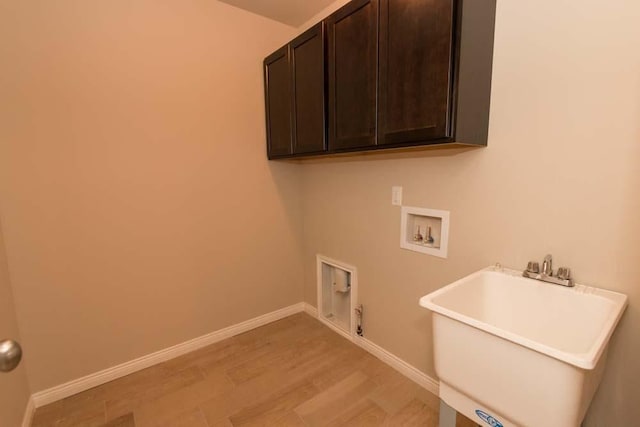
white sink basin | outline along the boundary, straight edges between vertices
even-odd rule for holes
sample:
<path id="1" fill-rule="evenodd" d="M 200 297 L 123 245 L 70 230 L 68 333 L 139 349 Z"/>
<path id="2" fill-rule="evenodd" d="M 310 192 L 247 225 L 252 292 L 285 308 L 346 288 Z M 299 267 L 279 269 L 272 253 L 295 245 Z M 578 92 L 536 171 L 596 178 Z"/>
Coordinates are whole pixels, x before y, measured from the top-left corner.
<path id="1" fill-rule="evenodd" d="M 433 311 L 435 368 L 440 380 L 440 397 L 451 407 L 484 425 L 499 426 L 535 426 L 560 427 L 579 426 L 600 381 L 606 359 L 607 344 L 627 304 L 627 297 L 622 294 L 580 285 L 568 288 L 521 277 L 521 272 L 489 268 L 475 273 L 421 298 L 420 305 Z"/>

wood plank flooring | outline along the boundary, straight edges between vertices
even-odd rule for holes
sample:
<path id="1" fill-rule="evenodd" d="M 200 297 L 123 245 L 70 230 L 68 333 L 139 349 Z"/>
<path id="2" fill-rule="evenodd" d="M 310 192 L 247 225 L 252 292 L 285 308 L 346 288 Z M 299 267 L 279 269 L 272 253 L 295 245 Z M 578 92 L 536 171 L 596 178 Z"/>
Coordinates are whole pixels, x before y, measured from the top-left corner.
<path id="1" fill-rule="evenodd" d="M 301 313 L 226 340 L 43 407 L 36 411 L 32 426 L 139 427 L 320 426 L 437 426 L 439 399 L 308 315 Z M 457 427 L 476 427 L 474 423 L 459 414 Z"/>

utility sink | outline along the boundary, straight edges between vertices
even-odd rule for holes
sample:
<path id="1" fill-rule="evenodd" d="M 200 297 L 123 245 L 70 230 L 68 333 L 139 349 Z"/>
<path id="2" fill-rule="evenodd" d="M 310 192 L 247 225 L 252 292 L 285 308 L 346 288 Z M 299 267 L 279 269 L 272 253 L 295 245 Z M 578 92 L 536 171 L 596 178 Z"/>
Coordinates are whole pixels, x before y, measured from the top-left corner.
<path id="1" fill-rule="evenodd" d="M 450 407 L 483 425 L 495 427 L 524 426 L 569 427 L 580 425 L 601 379 L 606 359 L 608 342 L 627 304 L 626 295 L 582 285 L 567 288 L 522 277 L 522 272 L 491 267 L 472 274 L 421 298 L 420 305 L 432 311 L 435 367 L 440 381 L 440 398 Z"/>

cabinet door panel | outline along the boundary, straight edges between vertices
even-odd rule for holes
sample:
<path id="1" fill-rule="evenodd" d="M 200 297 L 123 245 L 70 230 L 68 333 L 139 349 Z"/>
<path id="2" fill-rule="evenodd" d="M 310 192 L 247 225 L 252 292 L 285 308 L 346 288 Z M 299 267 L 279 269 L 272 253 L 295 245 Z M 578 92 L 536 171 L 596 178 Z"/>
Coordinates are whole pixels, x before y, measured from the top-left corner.
<path id="1" fill-rule="evenodd" d="M 291 85 L 289 51 L 288 46 L 277 51 L 265 59 L 264 63 L 265 75 L 265 94 L 267 129 L 268 154 L 270 158 L 285 155 L 289 155 L 293 152 L 292 147 L 291 98 Z"/>
<path id="2" fill-rule="evenodd" d="M 329 150 L 335 150 L 371 146 L 376 144 L 377 63 L 377 37 L 378 5 L 377 0 L 358 0 L 350 3 L 327 19 L 328 46 L 329 118 Z"/>
<path id="3" fill-rule="evenodd" d="M 379 96 L 378 144 L 396 144 L 422 142 L 450 136 L 451 71 L 453 38 L 454 0 L 381 0 L 380 9 L 380 73 Z"/>
<path id="4" fill-rule="evenodd" d="M 306 32 L 291 43 L 292 72 L 293 80 L 293 136 L 294 154 L 320 152 L 326 150 L 325 133 L 325 79 L 324 56 L 324 26 L 322 22 Z"/>

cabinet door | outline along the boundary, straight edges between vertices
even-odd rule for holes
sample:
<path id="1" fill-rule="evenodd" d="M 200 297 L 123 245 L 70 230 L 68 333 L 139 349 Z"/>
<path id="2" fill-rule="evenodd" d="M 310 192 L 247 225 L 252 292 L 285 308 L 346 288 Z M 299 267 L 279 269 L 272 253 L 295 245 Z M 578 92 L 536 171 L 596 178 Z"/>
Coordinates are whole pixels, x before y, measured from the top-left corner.
<path id="1" fill-rule="evenodd" d="M 427 141 L 450 136 L 450 115 L 454 5 L 456 0 L 380 0 L 380 65 L 378 135 L 378 144 L 400 144 L 423 143 Z"/>
<path id="2" fill-rule="evenodd" d="M 291 42 L 291 55 L 293 86 L 293 150 L 295 154 L 321 152 L 326 150 L 325 125 L 325 113 L 326 109 L 325 96 L 325 74 L 324 57 L 325 53 L 324 32 L 324 24 L 320 23 L 309 30 Z"/>
<path id="3" fill-rule="evenodd" d="M 266 58 L 264 62 L 265 80 L 265 95 L 267 136 L 268 154 L 269 158 L 293 154 L 292 142 L 291 96 L 291 82 L 289 54 L 289 47 L 285 46 Z"/>
<path id="4" fill-rule="evenodd" d="M 376 144 L 377 63 L 377 44 L 378 0 L 354 0 L 326 19 L 328 40 L 329 126 L 329 151 L 371 146 Z"/>

